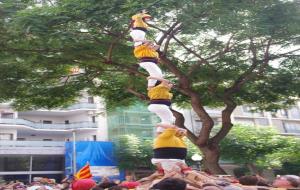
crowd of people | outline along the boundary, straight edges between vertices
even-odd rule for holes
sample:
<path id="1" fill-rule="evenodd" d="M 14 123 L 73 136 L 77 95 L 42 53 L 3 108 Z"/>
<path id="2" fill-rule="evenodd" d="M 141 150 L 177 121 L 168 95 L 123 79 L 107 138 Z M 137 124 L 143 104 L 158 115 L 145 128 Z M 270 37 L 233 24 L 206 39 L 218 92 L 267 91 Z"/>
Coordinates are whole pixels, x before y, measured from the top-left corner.
<path id="1" fill-rule="evenodd" d="M 0 183 L 0 190 L 265 190 L 269 189 L 272 190 L 282 190 L 286 189 L 295 190 L 300 189 L 300 177 L 295 175 L 287 175 L 279 176 L 272 181 L 268 181 L 262 177 L 253 175 L 254 176 L 243 176 L 238 179 L 235 179 L 229 176 L 215 177 L 211 177 L 212 180 L 202 183 L 201 187 L 197 188 L 190 186 L 188 182 L 180 178 L 174 177 L 167 177 L 162 179 L 157 183 L 148 188 L 145 188 L 141 185 L 144 183 L 140 180 L 138 181 L 134 181 L 128 178 L 124 181 L 120 182 L 119 180 L 111 180 L 107 177 L 103 177 L 101 181 L 97 183 L 97 182 L 92 179 L 79 179 L 81 180 L 65 179 L 60 182 L 62 183 L 57 183 L 53 180 L 45 178 L 41 178 L 29 184 L 25 184 L 21 182 L 17 181 L 12 181 L 8 183 L 4 182 Z"/>

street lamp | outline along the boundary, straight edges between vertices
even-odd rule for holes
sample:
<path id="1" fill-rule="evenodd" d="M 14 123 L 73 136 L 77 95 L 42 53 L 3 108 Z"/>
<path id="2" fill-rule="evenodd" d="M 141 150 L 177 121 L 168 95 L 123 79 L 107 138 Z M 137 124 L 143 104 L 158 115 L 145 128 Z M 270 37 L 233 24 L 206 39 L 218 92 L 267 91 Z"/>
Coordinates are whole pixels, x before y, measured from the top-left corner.
<path id="1" fill-rule="evenodd" d="M 202 156 L 196 153 L 191 157 L 192 160 L 196 162 L 196 164 L 197 170 L 201 171 L 201 169 L 200 164 L 202 160 Z"/>

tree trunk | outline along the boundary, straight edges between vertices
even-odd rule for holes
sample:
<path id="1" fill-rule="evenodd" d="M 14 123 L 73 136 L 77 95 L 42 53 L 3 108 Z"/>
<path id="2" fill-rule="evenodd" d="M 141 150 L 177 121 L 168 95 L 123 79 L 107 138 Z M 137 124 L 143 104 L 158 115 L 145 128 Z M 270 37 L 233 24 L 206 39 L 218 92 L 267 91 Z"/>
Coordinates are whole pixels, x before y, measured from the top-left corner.
<path id="1" fill-rule="evenodd" d="M 211 144 L 201 147 L 199 147 L 202 152 L 204 155 L 203 161 L 204 165 L 204 166 L 210 173 L 215 174 L 226 174 L 226 173 L 221 167 L 219 164 L 220 153 L 219 146 L 216 144 Z"/>
<path id="2" fill-rule="evenodd" d="M 251 173 L 261 175 L 262 174 L 260 170 L 255 166 L 256 165 L 252 163 L 248 163 L 247 166 L 249 169 Z"/>
<path id="3" fill-rule="evenodd" d="M 188 130 L 188 134 L 187 136 L 191 142 L 195 144 L 201 151 L 202 152 L 204 157 L 203 160 L 204 167 L 206 171 L 208 171 L 213 174 L 225 174 L 225 172 L 220 166 L 218 162 L 219 162 L 220 153 L 219 148 L 217 144 L 206 145 L 202 146 L 197 145 L 197 141 L 198 139 L 193 133 Z M 174 115 L 176 119 L 175 124 L 179 127 L 187 129 L 185 125 L 184 127 L 184 119 L 183 115 L 175 110 L 172 110 L 173 114 Z"/>

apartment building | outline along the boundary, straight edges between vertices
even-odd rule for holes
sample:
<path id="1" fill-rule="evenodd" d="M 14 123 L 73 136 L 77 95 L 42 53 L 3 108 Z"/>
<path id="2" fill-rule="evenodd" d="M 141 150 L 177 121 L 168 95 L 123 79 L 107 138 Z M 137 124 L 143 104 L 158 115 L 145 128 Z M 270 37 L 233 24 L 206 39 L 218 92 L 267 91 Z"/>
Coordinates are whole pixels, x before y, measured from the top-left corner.
<path id="1" fill-rule="evenodd" d="M 64 166 L 65 152 L 65 142 L 74 140 L 79 141 L 107 141 L 107 125 L 105 109 L 99 98 L 91 97 L 84 93 L 77 103 L 69 107 L 63 109 L 47 110 L 42 109 L 33 111 L 19 112 L 12 109 L 9 104 L 0 104 L 0 179 L 9 180 L 17 179 L 26 181 L 30 181 L 35 177 L 41 177 L 46 176 L 52 178 L 59 179 L 63 176 L 65 168 Z"/>
<path id="2" fill-rule="evenodd" d="M 279 134 L 286 135 L 300 136 L 300 101 L 297 104 L 287 109 L 278 110 L 276 113 L 263 111 L 261 112 L 253 112 L 253 107 L 245 105 L 243 106 L 238 106 L 232 114 L 232 119 L 233 123 L 240 123 L 261 126 L 271 126 L 278 130 Z M 140 137 L 153 137 L 154 133 L 153 128 L 160 120 L 154 114 L 149 112 L 146 105 L 138 104 L 130 107 L 117 109 L 109 113 L 107 119 L 109 128 L 108 129 L 109 139 L 116 136 L 127 134 L 134 134 Z M 185 118 L 185 126 L 195 134 L 199 133 L 202 126 L 201 120 L 193 110 L 189 109 L 176 109 L 181 112 L 182 112 Z M 206 108 L 207 111 L 217 125 L 221 123 L 221 116 L 222 108 Z"/>
<path id="3" fill-rule="evenodd" d="M 155 115 L 147 110 L 147 106 L 143 104 L 139 104 L 126 108 L 120 108 L 113 111 L 107 112 L 103 104 L 100 99 L 83 94 L 76 104 L 64 109 L 48 110 L 39 109 L 34 111 L 18 112 L 12 109 L 9 104 L 0 104 L 0 178 L 7 180 L 19 179 L 26 181 L 30 181 L 35 177 L 48 177 L 57 179 L 61 179 L 64 173 L 65 145 L 65 141 L 104 141 L 111 140 L 115 137 L 126 134 L 134 134 L 140 137 L 151 138 L 154 134 L 154 125 L 160 121 Z M 286 110 L 280 110 L 276 113 L 264 112 L 253 112 L 250 106 L 238 106 L 232 116 L 233 123 L 245 123 L 254 125 L 269 126 L 273 126 L 281 133 L 285 135 L 295 135 L 300 136 L 300 102 Z M 187 110 L 181 110 L 185 117 L 186 126 L 197 135 L 202 127 L 201 121 L 193 111 Z M 213 118 L 216 124 L 221 123 L 221 113 L 222 109 L 213 109 L 207 108 L 208 112 Z"/>
<path id="4" fill-rule="evenodd" d="M 264 111 L 258 112 L 253 112 L 253 107 L 245 105 L 243 106 L 238 106 L 234 111 L 232 115 L 232 123 L 242 123 L 251 125 L 262 126 L 271 126 L 278 130 L 279 134 L 286 135 L 300 136 L 300 101 L 298 103 L 288 109 L 283 109 L 276 112 L 268 112 Z M 201 120 L 193 110 L 183 110 L 185 118 L 185 124 L 193 133 L 198 134 L 202 126 Z M 222 108 L 206 108 L 207 111 L 217 125 L 221 123 L 221 116 Z"/>
<path id="5" fill-rule="evenodd" d="M 152 138 L 154 135 L 154 126 L 159 122 L 159 118 L 154 114 L 148 111 L 147 106 L 144 104 L 138 104 L 125 108 L 120 108 L 108 113 L 108 119 L 107 117 L 108 125 L 108 136 L 111 141 L 114 137 L 115 137 L 126 134 L 134 134 L 138 136 L 139 137 L 148 138 Z"/>

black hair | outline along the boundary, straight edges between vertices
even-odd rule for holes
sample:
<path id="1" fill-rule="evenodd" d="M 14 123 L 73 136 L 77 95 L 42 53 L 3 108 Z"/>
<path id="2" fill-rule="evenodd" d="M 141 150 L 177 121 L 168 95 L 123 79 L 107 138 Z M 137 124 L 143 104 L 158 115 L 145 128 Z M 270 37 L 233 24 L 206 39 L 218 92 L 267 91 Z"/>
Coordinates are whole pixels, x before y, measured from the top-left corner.
<path id="1" fill-rule="evenodd" d="M 155 190 L 153 189 L 160 190 L 185 190 L 187 185 L 187 183 L 181 179 L 177 178 L 166 178 L 164 179 L 151 187 L 150 189 Z"/>
<path id="2" fill-rule="evenodd" d="M 248 175 L 247 176 L 243 176 L 239 178 L 239 183 L 243 185 L 257 185 L 258 181 L 259 181 L 257 177 L 256 176 L 252 176 Z"/>
<path id="3" fill-rule="evenodd" d="M 104 189 L 109 188 L 115 186 L 117 186 L 117 184 L 113 182 L 103 182 L 99 184 L 99 188 L 100 187 Z"/>
<path id="4" fill-rule="evenodd" d="M 157 81 L 154 86 L 159 86 L 157 85 L 161 84 L 161 81 L 157 80 Z"/>
<path id="5" fill-rule="evenodd" d="M 294 187 L 299 187 L 300 185 L 300 179 L 298 179 L 298 176 L 289 175 L 285 175 L 281 177 L 285 178 L 288 182 L 289 181 L 290 184 Z"/>
<path id="6" fill-rule="evenodd" d="M 107 189 L 110 190 L 124 190 L 129 188 L 118 186 L 114 186 Z"/>
<path id="7" fill-rule="evenodd" d="M 103 190 L 105 189 L 98 186 L 95 187 L 91 189 L 94 190 Z"/>

